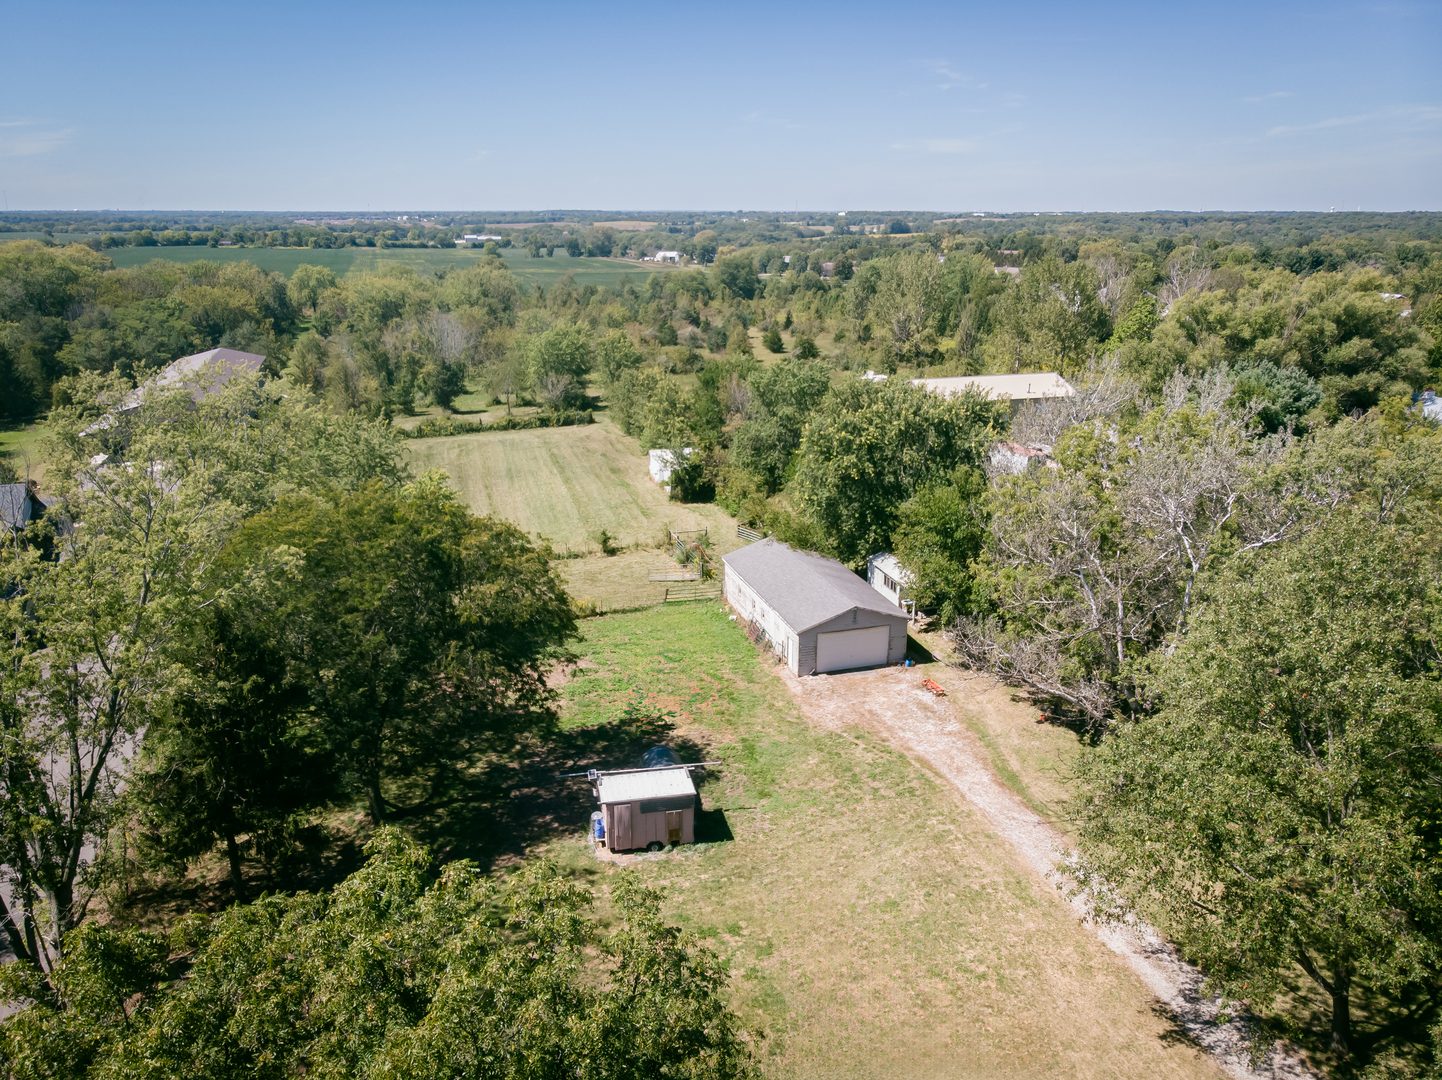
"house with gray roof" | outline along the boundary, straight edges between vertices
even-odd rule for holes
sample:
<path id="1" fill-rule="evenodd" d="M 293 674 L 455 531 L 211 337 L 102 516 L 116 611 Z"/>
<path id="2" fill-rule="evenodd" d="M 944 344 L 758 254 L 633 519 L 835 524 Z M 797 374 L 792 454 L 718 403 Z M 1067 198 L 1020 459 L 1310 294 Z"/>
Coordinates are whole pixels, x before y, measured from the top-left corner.
<path id="1" fill-rule="evenodd" d="M 0 484 L 0 520 L 14 533 L 23 532 L 30 524 L 41 520 L 48 506 L 39 496 L 36 482 L 31 480 L 22 483 Z"/>
<path id="2" fill-rule="evenodd" d="M 899 663 L 906 656 L 908 616 L 841 563 L 810 552 L 799 551 L 768 537 L 724 556 L 724 598 L 748 625 L 758 640 L 763 636 L 796 675 L 806 675 Z"/>

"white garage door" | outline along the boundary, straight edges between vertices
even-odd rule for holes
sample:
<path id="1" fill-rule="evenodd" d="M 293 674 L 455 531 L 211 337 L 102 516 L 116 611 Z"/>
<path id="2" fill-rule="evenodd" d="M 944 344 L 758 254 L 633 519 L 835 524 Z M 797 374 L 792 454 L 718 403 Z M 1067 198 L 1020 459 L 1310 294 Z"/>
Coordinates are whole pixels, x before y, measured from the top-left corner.
<path id="1" fill-rule="evenodd" d="M 884 625 L 854 630 L 818 634 L 816 671 L 821 672 L 844 670 L 885 664 L 888 658 L 889 636 L 889 627 Z"/>

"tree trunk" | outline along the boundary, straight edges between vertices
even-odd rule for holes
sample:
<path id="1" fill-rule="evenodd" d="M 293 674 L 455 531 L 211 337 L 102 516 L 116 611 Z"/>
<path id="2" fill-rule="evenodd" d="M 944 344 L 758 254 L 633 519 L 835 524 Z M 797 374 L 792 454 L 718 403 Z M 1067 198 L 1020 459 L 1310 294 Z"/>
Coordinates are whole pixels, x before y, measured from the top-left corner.
<path id="1" fill-rule="evenodd" d="M 246 898 L 240 849 L 235 836 L 227 833 L 226 837 L 230 871 L 230 876 L 234 902 L 238 905 L 245 904 Z"/>
<path id="2" fill-rule="evenodd" d="M 369 815 L 374 826 L 378 827 L 384 823 L 385 817 L 385 805 L 380 788 L 380 779 L 378 775 L 370 777 L 366 784 L 366 793 L 368 804 Z"/>
<path id="3" fill-rule="evenodd" d="M 1345 966 L 1340 966 L 1334 970 L 1331 992 L 1332 1004 L 1331 1029 L 1331 1052 L 1341 1059 L 1350 1056 L 1350 972 Z"/>

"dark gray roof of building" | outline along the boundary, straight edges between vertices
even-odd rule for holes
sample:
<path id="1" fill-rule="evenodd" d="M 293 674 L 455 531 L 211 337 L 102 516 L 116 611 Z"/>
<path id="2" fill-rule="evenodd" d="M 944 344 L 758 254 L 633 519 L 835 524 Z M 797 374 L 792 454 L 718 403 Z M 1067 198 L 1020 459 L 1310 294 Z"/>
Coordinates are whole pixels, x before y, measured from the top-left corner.
<path id="1" fill-rule="evenodd" d="M 904 613 L 881 597 L 870 585 L 839 562 L 810 552 L 798 552 L 770 537 L 724 555 L 723 560 L 798 634 L 856 608 L 891 617 L 905 618 Z"/>
<path id="2" fill-rule="evenodd" d="M 31 495 L 25 483 L 0 484 L 0 519 L 13 530 L 23 529 L 44 514 L 45 502 Z"/>

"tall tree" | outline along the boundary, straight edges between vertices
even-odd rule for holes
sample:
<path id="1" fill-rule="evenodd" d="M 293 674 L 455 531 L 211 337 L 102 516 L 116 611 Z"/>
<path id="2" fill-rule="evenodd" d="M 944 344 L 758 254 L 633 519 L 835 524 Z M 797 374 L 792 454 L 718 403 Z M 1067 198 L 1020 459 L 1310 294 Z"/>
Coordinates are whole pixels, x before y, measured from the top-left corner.
<path id="1" fill-rule="evenodd" d="M 1442 569 L 1434 536 L 1344 510 L 1318 530 L 1266 557 L 1235 559 L 1199 613 L 1183 644 L 1161 667 L 1154 684 L 1165 705 L 1159 713 L 1118 728 L 1096 754 L 1083 759 L 1082 835 L 1091 867 L 1116 889 L 1118 898 L 1151 918 L 1233 996 L 1269 1005 L 1295 964 L 1330 997 L 1332 1049 L 1345 1056 L 1353 1044 L 1349 1008 L 1359 979 L 1383 994 L 1434 976 L 1442 953 L 1442 864 L 1437 833 L 1441 801 L 1436 747 L 1442 744 L 1438 636 L 1442 615 L 1433 585 Z"/>
<path id="2" fill-rule="evenodd" d="M 358 491 L 289 497 L 247 522 L 235 545 L 255 563 L 292 549 L 300 553 L 304 563 L 293 587 L 280 592 L 266 617 L 313 707 L 326 718 L 338 763 L 377 824 L 392 816 L 420 812 L 447 796 L 458 773 L 509 733 L 547 721 L 545 670 L 576 628 L 569 598 L 549 563 L 549 549 L 534 546 L 515 525 L 471 515 L 438 473 L 400 490 L 371 486 Z"/>
<path id="3" fill-rule="evenodd" d="M 247 853 L 270 862 L 283 854 L 305 812 L 323 804 L 337 787 L 326 739 L 307 704 L 304 688 L 289 677 L 286 658 L 276 645 L 273 626 L 262 616 L 271 606 L 254 593 L 289 586 L 289 575 L 256 573 L 257 567 L 231 568 L 245 575 L 245 587 L 207 609 L 172 653 L 177 665 L 169 699 L 149 726 L 127 781 L 128 797 L 140 823 L 143 837 L 164 861 L 186 865 L 223 843 L 235 902 L 246 901 L 243 860 Z"/>
<path id="4" fill-rule="evenodd" d="M 173 979 L 165 969 L 166 944 L 146 932 L 88 926 L 48 981 L 25 962 L 0 968 L 0 991 L 25 1005 L 0 1027 L 0 1057 L 18 1080 L 201 1076 L 217 1080 L 298 1075 L 436 1080 L 540 1080 L 551 1077 L 687 1077 L 693 1080 L 740 1080 L 755 1074 L 737 1019 L 724 1005 L 725 965 L 703 943 L 660 919 L 660 895 L 623 874 L 612 882 L 615 928 L 603 933 L 588 912 L 592 892 L 545 863 L 529 866 L 498 888 L 468 863 L 455 863 L 433 875 L 431 854 L 386 828 L 369 843 L 367 864 L 328 894 L 267 896 L 250 907 L 234 907 L 209 922 L 193 919 L 180 935 L 191 954 L 185 979 Z"/>
<path id="5" fill-rule="evenodd" d="M 20 587 L 0 604 L 0 625 L 5 651 L 0 687 L 0 861 L 10 870 L 12 905 L 1 913 L 17 954 L 49 966 L 61 954 L 65 936 L 84 919 L 94 894 L 85 874 L 96 852 L 106 844 L 125 757 L 129 756 L 172 676 L 169 648 L 203 605 L 208 574 L 240 513 L 236 504 L 216 494 L 222 483 L 214 463 L 187 455 L 179 431 L 190 396 L 182 392 L 142 406 L 143 419 L 126 422 L 125 464 L 111 464 L 101 456 L 67 460 L 66 446 L 96 449 L 81 433 L 97 424 L 80 409 L 60 409 L 54 420 L 63 440 L 54 453 L 56 559 L 41 559 L 37 548 L 5 548 L 3 577 Z M 123 384 L 111 381 L 109 395 L 123 394 Z"/>
<path id="6" fill-rule="evenodd" d="M 969 393 L 946 399 L 905 383 L 879 383 L 853 378 L 835 387 L 809 422 L 802 439 L 794 490 L 803 509 L 824 531 L 839 557 L 858 567 L 872 553 L 889 550 L 899 506 L 922 487 L 945 478 L 958 466 L 977 466 L 1007 422 L 1006 406 Z"/>

